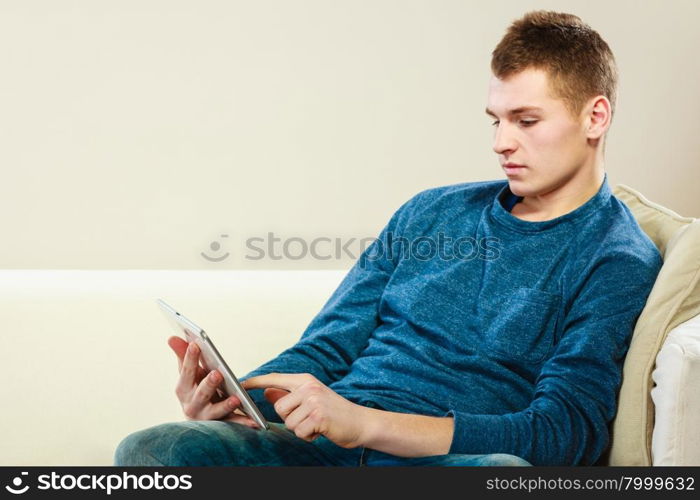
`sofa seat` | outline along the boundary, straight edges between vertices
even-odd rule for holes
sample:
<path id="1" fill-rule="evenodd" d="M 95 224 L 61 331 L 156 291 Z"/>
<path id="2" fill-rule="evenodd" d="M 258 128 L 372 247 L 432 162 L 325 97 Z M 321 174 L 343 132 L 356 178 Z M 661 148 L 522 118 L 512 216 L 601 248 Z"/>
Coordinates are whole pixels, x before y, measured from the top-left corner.
<path id="1" fill-rule="evenodd" d="M 241 376 L 294 343 L 340 282 L 347 270 L 305 271 L 77 270 L 0 270 L 0 323 L 4 330 L 1 354 L 3 381 L 0 388 L 4 409 L 0 414 L 0 465 L 111 465 L 115 447 L 128 433 L 160 423 L 185 419 L 174 392 L 178 374 L 177 359 L 165 341 L 174 333 L 154 300 L 161 297 L 208 331 L 234 372 Z"/>

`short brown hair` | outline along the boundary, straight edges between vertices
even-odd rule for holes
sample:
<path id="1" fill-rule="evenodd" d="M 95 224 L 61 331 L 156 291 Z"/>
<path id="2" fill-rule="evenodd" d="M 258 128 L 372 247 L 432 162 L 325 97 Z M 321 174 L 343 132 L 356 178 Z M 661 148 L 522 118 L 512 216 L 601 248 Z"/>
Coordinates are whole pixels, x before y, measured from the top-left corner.
<path id="1" fill-rule="evenodd" d="M 617 93 L 618 71 L 612 51 L 599 34 L 575 15 L 542 10 L 527 12 L 523 17 L 513 22 L 500 42 L 492 53 L 491 70 L 496 77 L 502 80 L 530 68 L 545 70 L 549 76 L 550 90 L 555 97 L 561 99 L 574 119 L 578 119 L 586 101 L 598 95 L 605 95 L 611 103 L 611 121 L 615 111 Z"/>

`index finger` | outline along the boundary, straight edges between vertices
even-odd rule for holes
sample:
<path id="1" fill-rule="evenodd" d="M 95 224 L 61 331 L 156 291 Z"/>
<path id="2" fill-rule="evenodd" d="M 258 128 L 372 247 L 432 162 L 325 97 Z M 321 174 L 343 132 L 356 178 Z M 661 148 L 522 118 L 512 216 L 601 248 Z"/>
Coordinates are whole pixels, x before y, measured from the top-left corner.
<path id="1" fill-rule="evenodd" d="M 242 387 L 247 390 L 249 389 L 264 388 L 273 388 L 282 389 L 290 392 L 304 383 L 307 379 L 303 374 L 293 374 L 271 373 L 263 375 L 251 377 L 241 382 Z"/>
<path id="2" fill-rule="evenodd" d="M 188 345 L 187 341 L 177 336 L 172 336 L 168 338 L 168 344 L 173 351 L 176 355 L 178 362 L 178 367 L 181 371 L 182 366 L 182 362 L 186 352 Z"/>
<path id="3" fill-rule="evenodd" d="M 182 382 L 188 385 L 195 385 L 197 382 L 197 375 L 200 368 L 199 363 L 199 348 L 195 342 L 191 342 L 186 351 L 180 372 Z"/>
<path id="4" fill-rule="evenodd" d="M 178 364 L 178 371 L 181 372 L 184 358 L 186 354 L 189 343 L 185 340 L 177 336 L 173 336 L 168 339 L 168 344 L 175 353 L 177 358 Z M 197 366 L 197 374 L 196 376 L 199 381 L 201 379 L 208 374 L 201 366 Z"/>

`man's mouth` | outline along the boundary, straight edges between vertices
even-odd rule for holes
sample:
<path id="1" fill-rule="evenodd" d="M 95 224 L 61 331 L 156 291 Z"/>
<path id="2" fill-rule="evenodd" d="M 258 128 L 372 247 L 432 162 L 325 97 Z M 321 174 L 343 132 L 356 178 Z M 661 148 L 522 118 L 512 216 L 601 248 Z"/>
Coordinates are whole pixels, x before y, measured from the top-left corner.
<path id="1" fill-rule="evenodd" d="M 515 175 L 519 174 L 526 168 L 528 168 L 526 166 L 508 162 L 510 163 L 505 164 L 503 168 L 504 168 L 506 174 L 509 175 Z"/>

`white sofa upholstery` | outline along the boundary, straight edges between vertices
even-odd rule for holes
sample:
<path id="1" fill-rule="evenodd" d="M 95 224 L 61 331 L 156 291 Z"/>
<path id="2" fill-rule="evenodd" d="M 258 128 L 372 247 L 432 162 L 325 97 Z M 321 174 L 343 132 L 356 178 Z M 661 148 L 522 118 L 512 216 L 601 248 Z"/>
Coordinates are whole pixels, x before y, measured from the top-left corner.
<path id="1" fill-rule="evenodd" d="M 676 327 L 668 335 L 656 359 L 656 365 L 651 377 L 656 384 L 651 390 L 651 396 L 655 406 L 655 422 L 652 440 L 652 449 L 653 465 L 662 466 L 673 465 L 700 466 L 700 434 L 698 427 L 700 420 L 700 316 L 696 316 Z"/>
<path id="2" fill-rule="evenodd" d="M 234 371 L 241 376 L 295 342 L 348 271 L 173 271 L 1 270 L 0 275 L 0 324 L 3 328 L 0 367 L 2 372 L 0 426 L 0 465 L 111 465 L 114 450 L 121 439 L 135 430 L 168 421 L 184 420 L 174 393 L 178 364 L 166 341 L 173 333 L 154 300 L 161 297 L 206 329 Z"/>
<path id="3" fill-rule="evenodd" d="M 178 364 L 166 341 L 173 333 L 154 300 L 161 297 L 199 324 L 210 334 L 234 371 L 241 376 L 294 343 L 348 271 L 178 271 L 0 270 L 0 323 L 4 329 L 0 358 L 2 377 L 0 393 L 4 411 L 0 412 L 0 465 L 111 465 L 114 449 L 122 438 L 137 429 L 184 418 L 174 393 Z M 669 439 L 660 435 L 655 446 L 660 450 Z M 654 394 L 657 402 L 666 390 L 663 384 Z M 657 425 L 666 416 L 657 413 Z M 662 421 L 659 429 L 669 429 Z"/>

